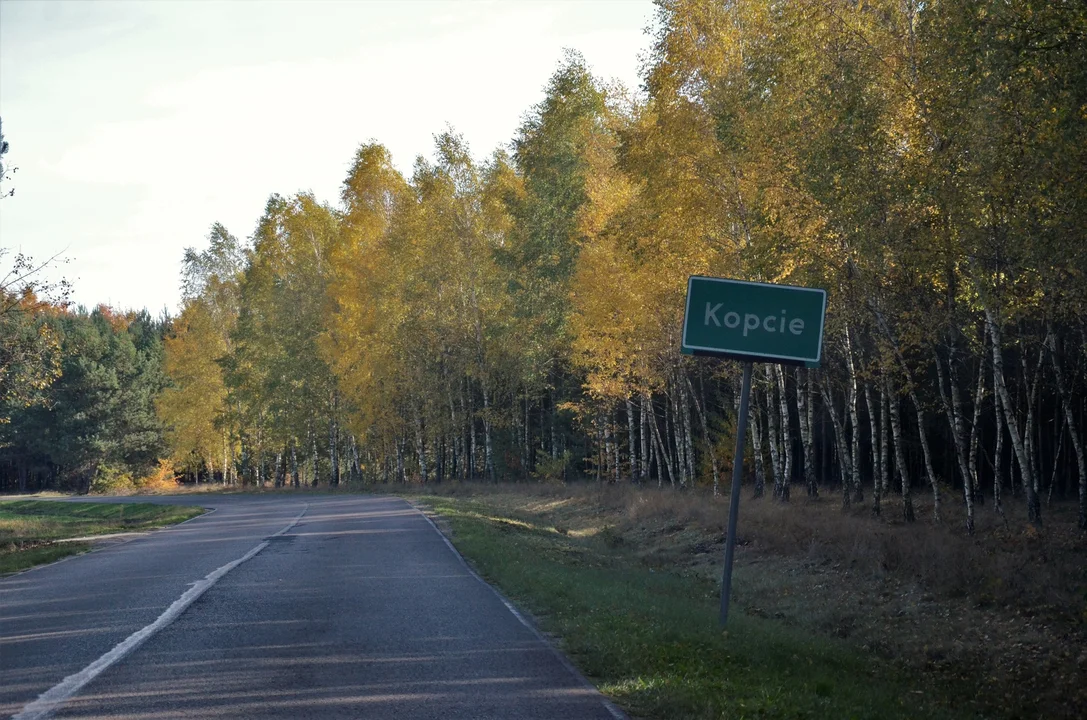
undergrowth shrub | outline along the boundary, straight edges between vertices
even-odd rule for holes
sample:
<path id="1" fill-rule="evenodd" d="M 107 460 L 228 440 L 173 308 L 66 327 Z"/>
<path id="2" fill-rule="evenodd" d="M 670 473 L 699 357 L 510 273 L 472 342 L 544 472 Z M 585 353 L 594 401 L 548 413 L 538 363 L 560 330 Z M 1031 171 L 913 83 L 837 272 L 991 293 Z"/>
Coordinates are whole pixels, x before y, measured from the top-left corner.
<path id="1" fill-rule="evenodd" d="M 118 494 L 135 491 L 137 485 L 131 473 L 119 466 L 108 464 L 103 464 L 98 467 L 88 491 L 93 494 Z"/>

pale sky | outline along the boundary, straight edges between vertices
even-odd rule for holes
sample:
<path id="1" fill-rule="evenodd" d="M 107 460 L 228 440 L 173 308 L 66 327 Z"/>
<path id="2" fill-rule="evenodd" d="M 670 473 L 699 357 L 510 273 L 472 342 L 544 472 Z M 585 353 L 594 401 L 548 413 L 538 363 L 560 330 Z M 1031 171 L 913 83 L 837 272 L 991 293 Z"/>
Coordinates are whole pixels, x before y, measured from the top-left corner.
<path id="1" fill-rule="evenodd" d="M 50 273 L 74 281 L 74 301 L 91 307 L 101 301 L 119 308 L 178 309 L 180 260 L 185 246 L 204 247 L 209 226 L 217 220 L 242 239 L 251 235 L 269 194 L 307 190 L 334 204 L 357 146 L 373 139 L 388 146 L 399 169 L 409 174 L 416 155 L 431 155 L 433 136 L 449 125 L 464 135 L 477 159 L 511 141 L 524 114 L 538 102 L 566 47 L 580 51 L 596 75 L 639 88 L 639 56 L 648 51 L 655 7 L 648 0 L 580 2 L 399 2 L 215 0 L 101 2 L 45 0 L 0 0 L 0 117 L 11 148 L 4 164 L 17 167 L 13 197 L 0 200 L 0 246 L 45 258 L 61 251 L 69 264 Z"/>

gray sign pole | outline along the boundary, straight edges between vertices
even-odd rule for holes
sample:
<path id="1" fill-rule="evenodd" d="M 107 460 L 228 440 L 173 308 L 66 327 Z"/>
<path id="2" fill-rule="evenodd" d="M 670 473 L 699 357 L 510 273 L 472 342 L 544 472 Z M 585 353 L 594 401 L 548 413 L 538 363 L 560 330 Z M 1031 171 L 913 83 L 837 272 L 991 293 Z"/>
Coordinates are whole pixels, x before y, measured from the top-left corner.
<path id="1" fill-rule="evenodd" d="M 748 420 L 748 411 L 752 369 L 752 362 L 744 362 L 737 429 L 728 524 L 722 585 L 720 623 L 722 627 L 727 625 L 734 551 L 736 539 L 736 530 L 746 431 Z"/>

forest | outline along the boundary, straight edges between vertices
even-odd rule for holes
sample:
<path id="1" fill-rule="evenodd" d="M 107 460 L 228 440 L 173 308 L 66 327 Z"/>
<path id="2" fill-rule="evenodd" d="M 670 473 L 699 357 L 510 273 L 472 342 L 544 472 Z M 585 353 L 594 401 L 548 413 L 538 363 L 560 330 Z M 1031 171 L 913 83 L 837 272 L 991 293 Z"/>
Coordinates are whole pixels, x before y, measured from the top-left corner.
<path id="1" fill-rule="evenodd" d="M 821 497 L 913 522 L 920 493 L 936 519 L 951 506 L 972 533 L 977 512 L 1015 513 L 1040 528 L 1052 502 L 1077 502 L 1080 527 L 1087 529 L 1087 251 L 1087 6 L 1078 1 L 989 1 L 661 0 L 637 91 L 601 80 L 575 51 L 568 52 L 507 146 L 477 157 L 452 127 L 436 134 L 432 156 L 416 158 L 409 177 L 376 140 L 359 146 L 335 202 L 305 192 L 271 195 L 251 234 L 243 239 L 219 224 L 183 257 L 182 306 L 177 317 L 70 307 L 64 283 L 49 285 L 34 259 L 4 254 L 11 271 L 0 284 L 0 491 L 110 489 L 171 469 L 187 482 L 287 486 L 393 483 L 592 481 L 723 492 L 731 469 L 740 364 L 679 353 L 686 278 L 693 274 L 825 288 L 829 298 L 821 368 L 756 366 L 744 481 L 753 495 Z"/>

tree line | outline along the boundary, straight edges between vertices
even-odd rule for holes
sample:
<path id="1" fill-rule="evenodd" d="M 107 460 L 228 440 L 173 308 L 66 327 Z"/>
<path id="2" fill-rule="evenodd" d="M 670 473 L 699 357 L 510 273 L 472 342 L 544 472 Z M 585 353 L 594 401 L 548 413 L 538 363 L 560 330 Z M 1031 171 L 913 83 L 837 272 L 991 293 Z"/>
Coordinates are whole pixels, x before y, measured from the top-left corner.
<path id="1" fill-rule="evenodd" d="M 758 366 L 752 404 L 748 477 L 754 493 L 827 495 L 914 520 L 914 493 L 928 492 L 933 514 L 958 502 L 971 532 L 981 503 L 1002 514 L 1007 494 L 1023 497 L 1026 517 L 1039 526 L 1050 499 L 1078 497 L 1081 526 L 1087 527 L 1087 476 L 1083 444 L 1087 390 L 1087 255 L 1082 249 L 1087 208 L 1087 10 L 1082 3 L 799 0 L 795 3 L 660 1 L 640 94 L 598 80 L 577 53 L 568 53 L 507 147 L 479 161 L 451 128 L 436 136 L 434 152 L 403 175 L 378 142 L 359 147 L 335 205 L 305 193 L 272 196 L 248 241 L 214 224 L 206 246 L 185 252 L 181 315 L 160 327 L 163 383 L 146 382 L 174 463 L 201 481 L 284 484 L 578 478 L 716 489 L 730 462 L 739 380 L 738 365 L 680 355 L 679 336 L 687 276 L 697 274 L 823 287 L 830 295 L 821 369 Z M 11 441 L 15 418 L 5 426 L 0 473 L 26 472 L 28 452 Z M 57 328 L 70 321 L 109 326 L 108 318 L 54 311 L 32 315 L 37 328 Z M 137 353 L 147 319 L 133 318 L 127 329 Z M 47 398 L 20 413 L 51 412 Z M 66 365 L 43 393 L 65 381 Z"/>

